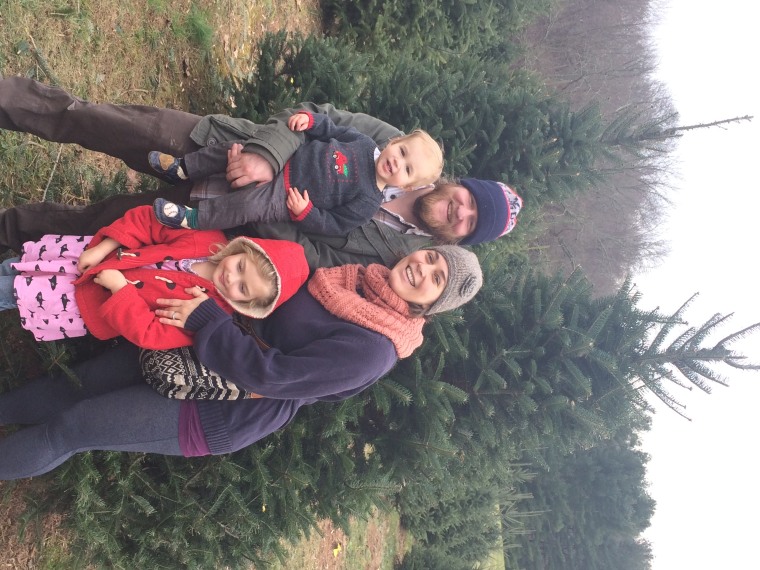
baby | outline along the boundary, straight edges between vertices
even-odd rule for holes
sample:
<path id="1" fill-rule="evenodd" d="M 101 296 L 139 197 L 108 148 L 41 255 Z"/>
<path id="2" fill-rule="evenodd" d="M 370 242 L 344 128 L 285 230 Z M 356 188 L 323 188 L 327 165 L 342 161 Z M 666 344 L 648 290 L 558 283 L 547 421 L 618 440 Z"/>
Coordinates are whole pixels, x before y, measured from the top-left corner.
<path id="1" fill-rule="evenodd" d="M 300 112 L 290 117 L 288 125 L 291 130 L 304 132 L 306 139 L 272 182 L 243 188 L 223 196 L 202 201 L 196 209 L 158 199 L 154 204 L 154 212 L 161 223 L 174 228 L 213 229 L 226 229 L 253 222 L 296 221 L 306 231 L 331 235 L 343 235 L 370 220 L 383 202 L 383 190 L 389 186 L 410 190 L 433 183 L 441 174 L 444 162 L 441 148 L 425 131 L 415 130 L 410 134 L 393 139 L 380 151 L 372 139 L 349 127 L 338 127 L 325 115 Z M 208 147 L 179 158 L 154 151 L 149 154 L 150 165 L 169 182 L 197 179 L 225 171 L 229 152 L 233 155 L 242 151 L 241 143 L 232 142 Z"/>

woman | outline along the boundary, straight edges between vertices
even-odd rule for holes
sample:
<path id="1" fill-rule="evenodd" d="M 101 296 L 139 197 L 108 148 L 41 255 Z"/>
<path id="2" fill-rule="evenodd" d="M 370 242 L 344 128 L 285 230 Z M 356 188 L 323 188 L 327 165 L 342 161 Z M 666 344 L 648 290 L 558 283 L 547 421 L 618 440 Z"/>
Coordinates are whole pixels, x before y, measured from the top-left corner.
<path id="1" fill-rule="evenodd" d="M 45 474 L 77 452 L 91 450 L 131 451 L 190 456 L 227 453 L 240 449 L 285 426 L 301 406 L 318 401 L 339 401 L 362 391 L 387 373 L 399 358 L 408 357 L 422 342 L 423 316 L 453 309 L 470 300 L 482 285 L 482 275 L 475 254 L 455 246 L 442 246 L 411 253 L 390 269 L 375 264 L 366 268 L 353 265 L 318 270 L 308 284 L 259 325 L 258 336 L 271 347 L 263 351 L 255 338 L 243 332 L 210 298 L 196 290 L 192 300 L 162 300 L 165 309 L 156 310 L 164 323 L 195 331 L 194 346 L 200 361 L 240 387 L 263 398 L 228 401 L 175 400 L 164 398 L 145 384 L 138 365 L 137 348 L 125 345 L 79 366 L 77 372 L 83 386 L 80 391 L 63 378 L 43 378 L 0 396 L 0 424 L 34 424 L 0 440 L 0 481 Z"/>

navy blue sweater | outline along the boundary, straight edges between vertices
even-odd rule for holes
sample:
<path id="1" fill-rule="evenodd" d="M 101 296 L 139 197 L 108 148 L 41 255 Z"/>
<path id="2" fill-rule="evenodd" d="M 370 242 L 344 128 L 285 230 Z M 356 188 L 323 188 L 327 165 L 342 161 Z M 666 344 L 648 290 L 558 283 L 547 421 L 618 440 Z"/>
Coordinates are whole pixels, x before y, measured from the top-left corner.
<path id="1" fill-rule="evenodd" d="M 182 405 L 197 405 L 204 433 L 212 455 L 238 450 L 281 428 L 289 422 L 301 406 L 319 401 L 339 401 L 355 395 L 373 384 L 390 370 L 398 359 L 392 341 L 383 335 L 339 318 L 329 313 L 315 300 L 304 285 L 290 300 L 261 322 L 260 337 L 272 349 L 262 350 L 253 337 L 236 326 L 231 317 L 210 300 L 205 301 L 188 318 L 185 327 L 195 331 L 194 347 L 199 358 L 205 365 L 242 388 L 263 396 L 263 398 L 232 401 L 184 401 Z"/>
<path id="2" fill-rule="evenodd" d="M 311 120 L 309 128 L 304 132 L 308 142 L 300 146 L 285 166 L 283 172 L 285 188 L 296 187 L 302 192 L 308 189 L 310 204 L 299 216 L 292 218 L 301 224 L 304 231 L 332 235 L 343 235 L 369 221 L 379 208 L 382 201 L 382 194 L 377 185 L 374 154 L 378 146 L 371 138 L 352 128 L 336 126 L 327 115 L 304 113 L 309 115 Z"/>

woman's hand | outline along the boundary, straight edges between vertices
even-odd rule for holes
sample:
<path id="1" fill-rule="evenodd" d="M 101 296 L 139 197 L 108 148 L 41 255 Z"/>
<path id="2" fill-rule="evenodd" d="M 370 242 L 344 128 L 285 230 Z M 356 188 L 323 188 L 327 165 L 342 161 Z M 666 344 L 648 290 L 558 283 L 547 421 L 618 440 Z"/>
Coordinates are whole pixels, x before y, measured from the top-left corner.
<path id="1" fill-rule="evenodd" d="M 121 271 L 114 269 L 106 269 L 99 272 L 94 278 L 94 282 L 110 290 L 112 294 L 114 294 L 129 283 Z"/>
<path id="2" fill-rule="evenodd" d="M 184 289 L 186 293 L 193 295 L 193 299 L 182 300 L 178 299 L 165 299 L 161 298 L 157 299 L 157 303 L 167 308 L 164 309 L 156 309 L 155 314 L 159 317 L 159 321 L 163 324 L 175 326 L 179 328 L 183 328 L 190 314 L 203 302 L 209 298 L 198 286 Z"/>

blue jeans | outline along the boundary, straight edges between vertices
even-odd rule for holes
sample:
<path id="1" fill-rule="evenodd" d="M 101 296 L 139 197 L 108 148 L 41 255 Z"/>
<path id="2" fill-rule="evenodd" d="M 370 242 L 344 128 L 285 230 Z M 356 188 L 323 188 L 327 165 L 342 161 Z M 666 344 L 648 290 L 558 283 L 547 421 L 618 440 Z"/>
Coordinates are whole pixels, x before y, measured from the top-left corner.
<path id="1" fill-rule="evenodd" d="M 11 267 L 11 263 L 19 262 L 19 257 L 15 257 L 4 260 L 0 264 L 0 310 L 15 309 L 17 305 L 15 297 L 13 284 L 15 276 L 19 273 Z"/>
<path id="2" fill-rule="evenodd" d="M 23 424 L 28 426 L 0 440 L 0 481 L 36 476 L 52 470 L 76 453 L 91 450 L 107 450 L 155 453 L 167 455 L 182 455 L 179 443 L 179 425 L 180 401 L 162 397 L 143 380 L 138 361 L 138 348 L 132 345 L 122 344 L 74 368 L 82 384 L 80 389 L 63 375 L 40 378 L 0 395 L 0 425 Z"/>

